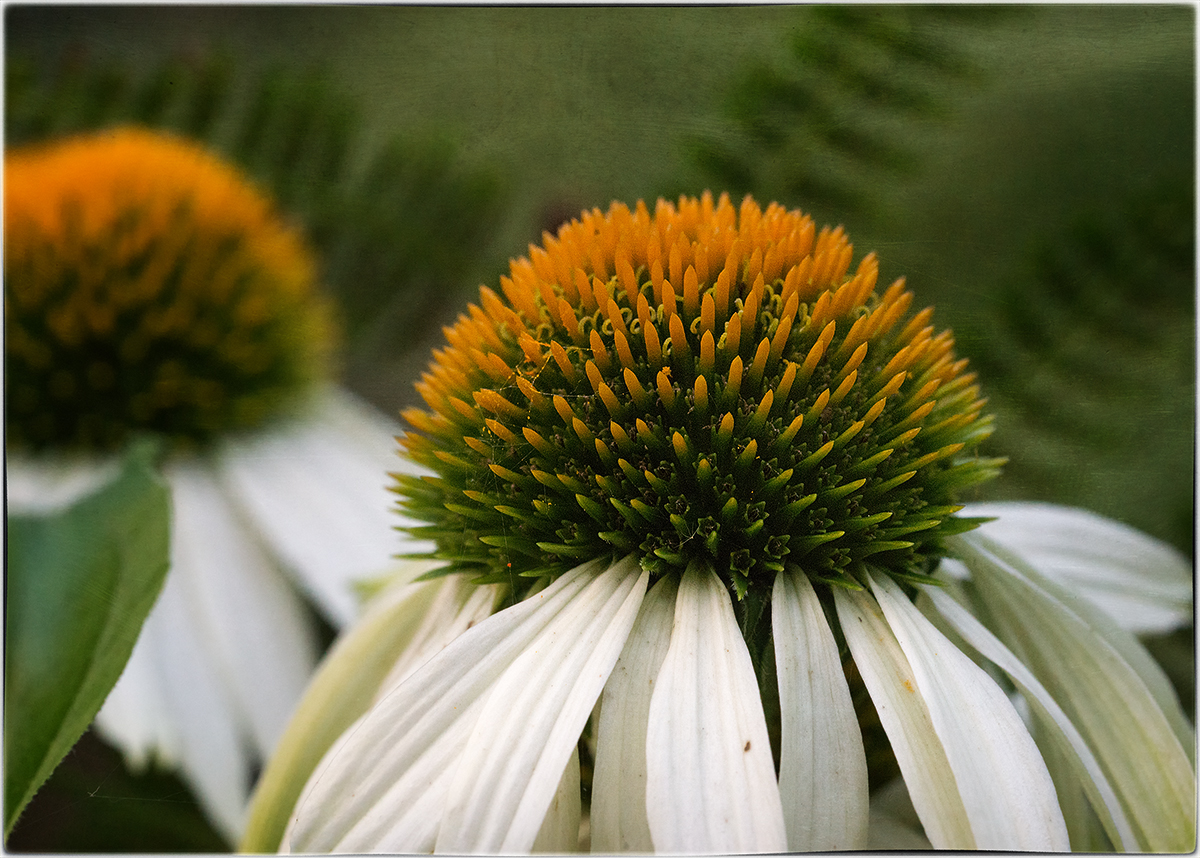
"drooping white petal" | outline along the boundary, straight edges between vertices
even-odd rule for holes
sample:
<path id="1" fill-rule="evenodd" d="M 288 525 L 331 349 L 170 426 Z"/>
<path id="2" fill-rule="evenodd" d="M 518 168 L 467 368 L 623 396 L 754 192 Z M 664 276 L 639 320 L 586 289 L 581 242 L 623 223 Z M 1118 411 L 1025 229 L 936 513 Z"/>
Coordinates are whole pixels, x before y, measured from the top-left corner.
<path id="1" fill-rule="evenodd" d="M 691 565 L 684 574 L 677 593 L 672 638 L 651 699 L 647 737 L 647 815 L 656 852 L 783 852 L 787 847 L 783 814 L 757 681 L 751 660 L 735 617 L 728 592 L 713 570 Z"/>
<path id="2" fill-rule="evenodd" d="M 1119 801 L 1094 755 L 1075 726 L 1039 681 L 1004 644 L 947 593 L 936 587 L 924 587 L 924 591 L 941 616 L 977 651 L 1007 673 L 1023 694 L 1037 717 L 1041 718 L 1056 741 L 1065 746 L 1062 750 L 1113 843 L 1122 851 L 1138 851 L 1138 844 Z"/>
<path id="3" fill-rule="evenodd" d="M 536 594 L 470 628 L 395 687 L 340 738 L 313 773 L 297 805 L 284 846 L 296 851 L 388 851 L 419 852 L 432 850 L 447 808 L 449 790 L 488 696 L 523 653 L 546 633 L 561 639 L 544 657 L 554 659 L 584 631 L 577 599 L 594 615 L 614 616 L 629 608 L 611 598 L 622 591 L 628 597 L 646 584 L 639 569 L 597 561 L 576 567 Z M 549 795 L 555 790 L 567 755 L 563 756 L 550 781 Z M 544 805 L 533 829 L 535 835 L 547 809 Z"/>
<path id="4" fill-rule="evenodd" d="M 789 850 L 804 852 L 865 848 L 869 807 L 867 769 L 861 734 L 835 640 L 814 589 L 805 574 L 786 571 L 776 576 L 772 597 L 771 610 L 782 719 L 779 785 L 787 828 Z"/>
<path id="5" fill-rule="evenodd" d="M 1106 829 L 1095 809 L 1096 803 L 1084 790 L 1085 777 L 1081 779 L 1079 761 L 1068 746 L 1056 740 L 1046 727 L 1046 722 L 1040 714 L 1032 714 L 1031 730 L 1038 743 L 1054 782 L 1074 852 L 1110 852 L 1121 849 L 1112 845 L 1121 841 L 1111 827 Z M 1132 851 L 1138 851 L 1136 837 L 1132 837 Z"/>
<path id="6" fill-rule="evenodd" d="M 650 703 L 658 675 L 670 644 L 678 585 L 674 576 L 664 576 L 652 587 L 644 600 L 632 631 L 604 690 L 597 727 L 590 824 L 593 852 L 654 852 L 647 818 L 646 783 L 646 745 Z"/>
<path id="7" fill-rule="evenodd" d="M 1003 560 L 1001 568 L 1010 572 L 1017 572 L 1078 617 L 1083 623 L 1104 640 L 1141 680 L 1166 719 L 1188 757 L 1190 763 L 1194 763 L 1194 730 L 1180 705 L 1174 689 L 1164 671 L 1129 629 L 1122 626 L 1107 612 L 1096 607 L 1091 600 L 1080 596 L 1078 587 L 1065 586 L 1044 573 L 1034 564 L 982 533 L 975 533 L 965 541 L 978 546 L 986 544 L 990 549 L 989 556 Z"/>
<path id="8" fill-rule="evenodd" d="M 437 606 L 471 600 L 471 590 L 481 591 L 490 604 L 494 591 L 492 587 L 468 588 L 459 575 L 414 583 L 411 579 L 434 566 L 431 561 L 401 561 L 391 584 L 370 600 L 362 617 L 337 639 L 309 683 L 256 786 L 240 851 L 247 852 L 276 851 L 300 792 L 311 773 L 338 737 L 369 708 L 396 661 L 405 662 L 412 652 L 430 645 L 429 636 L 420 637 Z M 445 625 L 454 628 L 453 616 Z"/>
<path id="9" fill-rule="evenodd" d="M 928 709 L 918 691 L 912 668 L 876 602 L 866 592 L 853 592 L 835 587 L 833 592 L 840 624 L 853 658 L 886 732 L 912 801 L 929 841 L 938 849 L 974 850 L 975 843 L 969 820 L 944 749 L 935 732 Z"/>
<path id="10" fill-rule="evenodd" d="M 1192 621 L 1193 586 L 1192 569 L 1186 558 L 1171 546 L 1126 525 L 1085 510 L 1044 503 L 1026 502 L 998 502 L 968 505 L 961 513 L 965 516 L 993 516 L 997 519 L 981 526 L 980 532 L 1022 557 L 1052 579 L 1087 598 L 1111 616 L 1119 625 L 1137 634 L 1166 632 Z"/>
<path id="11" fill-rule="evenodd" d="M 579 752 L 576 746 L 566 765 L 557 790 L 546 813 L 544 820 L 531 848 L 532 853 L 552 853 L 559 854 L 576 851 L 579 841 L 580 822 L 582 814 Z"/>
<path id="12" fill-rule="evenodd" d="M 471 584 L 461 575 L 457 575 L 438 589 L 437 594 L 422 616 L 409 619 L 413 626 L 412 637 L 378 686 L 377 698 L 383 696 L 458 636 L 490 615 L 496 602 L 497 592 L 494 585 L 478 586 Z"/>
<path id="13" fill-rule="evenodd" d="M 570 756 L 629 635 L 646 591 L 648 575 L 632 555 L 614 565 L 578 596 L 522 651 L 491 689 L 463 755 L 450 793 L 436 848 L 444 852 L 525 852 L 530 851 Z"/>
<path id="14" fill-rule="evenodd" d="M 1069 839 L 1051 778 L 1034 741 L 1003 690 L 988 675 L 945 638 L 909 600 L 889 576 L 868 572 L 871 587 L 886 619 L 911 666 L 917 684 L 958 785 L 977 848 L 985 850 L 1037 851 L 1069 851 Z"/>
<path id="15" fill-rule="evenodd" d="M 1163 691 L 1155 695 L 1149 683 L 1165 684 L 1160 672 L 1155 674 L 1143 650 L 1138 667 L 1130 664 L 1130 654 L 1140 650 L 1136 640 L 1091 605 L 1074 600 L 1020 558 L 980 533 L 969 533 L 953 538 L 953 549 L 967 565 L 996 626 L 992 629 L 1051 693 L 1091 746 L 1123 804 L 1144 849 L 1151 851 L 1185 851 L 1193 848 L 1195 836 L 1195 774 L 1179 733 L 1178 704 Z M 1175 711 L 1172 719 L 1164 712 L 1164 705 Z"/>
<path id="16" fill-rule="evenodd" d="M 314 405 L 312 414 L 263 434 L 227 443 L 221 458 L 221 471 L 230 491 L 298 581 L 336 626 L 345 626 L 358 612 L 352 581 L 370 576 L 386 567 L 393 555 L 429 547 L 414 541 L 406 542 L 394 529 L 404 521 L 396 513 L 388 473 L 404 466 L 394 439 L 400 428 L 339 390 L 327 390 Z"/>
<path id="17" fill-rule="evenodd" d="M 204 635 L 210 656 L 230 692 L 262 758 L 271 752 L 317 661 L 314 631 L 302 600 L 235 516 L 214 478 L 197 462 L 169 464 L 165 472 L 172 489 L 171 575 L 178 580 Z"/>
<path id="18" fill-rule="evenodd" d="M 211 654 L 210 641 L 179 575 L 168 573 L 160 595 L 144 624 L 140 639 L 146 640 L 171 726 L 176 735 L 181 778 L 192 788 L 211 823 L 233 844 L 241 832 L 251 773 L 250 755 L 245 732 L 247 726 L 241 719 L 237 705 Z"/>
<path id="19" fill-rule="evenodd" d="M 136 772 L 143 771 L 153 759 L 168 767 L 177 766 L 179 758 L 179 737 L 170 717 L 154 652 L 153 633 L 142 632 L 136 641 L 130 656 L 117 682 L 109 693 L 95 719 L 95 728 L 104 739 L 121 750 L 128 768 Z"/>
<path id="20" fill-rule="evenodd" d="M 300 599 L 235 518 L 215 481 L 199 460 L 173 463 L 164 470 L 172 490 L 171 565 L 161 596 L 145 622 L 130 664 L 96 720 L 102 734 L 124 750 L 136 766 L 152 753 L 165 761 L 178 760 L 185 780 L 192 784 L 205 811 L 224 834 L 234 841 L 240 833 L 253 763 L 268 756 L 303 689 L 316 658 L 312 630 Z"/>
<path id="21" fill-rule="evenodd" d="M 59 510 L 96 491 L 119 473 L 120 461 L 116 456 L 96 457 L 81 454 L 71 455 L 32 456 L 9 452 L 5 461 L 5 499 L 8 511 L 26 513 L 49 513 Z"/>

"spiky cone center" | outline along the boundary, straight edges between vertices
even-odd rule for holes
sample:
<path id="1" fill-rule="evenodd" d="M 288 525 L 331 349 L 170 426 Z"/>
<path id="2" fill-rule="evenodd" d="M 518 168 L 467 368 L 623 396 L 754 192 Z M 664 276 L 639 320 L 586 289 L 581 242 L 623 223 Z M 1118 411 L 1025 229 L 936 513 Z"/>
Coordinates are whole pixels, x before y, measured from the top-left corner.
<path id="1" fill-rule="evenodd" d="M 953 490 L 993 476 L 997 462 L 977 458 L 973 449 L 990 430 L 974 379 L 954 353 L 952 335 L 930 326 L 931 310 L 909 314 L 912 297 L 901 280 L 876 293 L 877 259 L 868 254 L 851 273 L 852 247 L 840 228 L 816 231 L 810 217 L 773 204 L 764 211 L 748 197 L 739 208 L 708 195 L 671 202 L 587 211 L 511 264 L 511 272 L 453 324 L 417 388 L 429 408 L 408 410 L 407 454 L 436 473 L 424 478 L 398 476 L 402 508 L 425 524 L 414 532 L 433 541 L 453 569 L 504 582 L 556 574 L 585 559 L 635 551 L 654 575 L 681 573 L 694 560 L 710 564 L 742 599 L 750 590 L 768 591 L 776 573 L 791 563 L 815 579 L 857 586 L 856 570 L 863 559 L 901 578 L 925 575 L 943 536 L 961 529 Z"/>
<path id="2" fill-rule="evenodd" d="M 183 445 L 202 445 L 225 433 L 255 428 L 289 407 L 312 383 L 327 374 L 333 330 L 329 304 L 316 292 L 315 264 L 297 231 L 283 222 L 266 198 L 235 170 L 191 142 L 162 133 L 126 128 L 13 150 L 5 156 L 5 306 L 9 441 L 18 447 L 103 450 L 117 447 L 134 431 L 155 431 Z"/>

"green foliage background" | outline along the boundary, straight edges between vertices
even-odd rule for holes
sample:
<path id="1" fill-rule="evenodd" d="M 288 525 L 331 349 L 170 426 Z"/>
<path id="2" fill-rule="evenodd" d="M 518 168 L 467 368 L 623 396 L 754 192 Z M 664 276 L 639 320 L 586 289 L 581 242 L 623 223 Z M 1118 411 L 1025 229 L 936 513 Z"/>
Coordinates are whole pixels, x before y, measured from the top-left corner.
<path id="1" fill-rule="evenodd" d="M 984 489 L 988 497 L 1031 498 L 1085 506 L 1142 528 L 1191 554 L 1194 528 L 1195 300 L 1194 196 L 1195 10 L 1188 6 L 468 8 L 442 7 L 7 7 L 6 131 L 10 143 L 136 116 L 198 134 L 245 164 L 310 231 L 347 321 L 346 383 L 392 413 L 412 399 L 411 383 L 441 331 L 480 282 L 494 282 L 506 259 L 582 208 L 711 188 L 787 203 L 846 226 L 859 251 L 878 250 L 885 279 L 906 275 L 920 302 L 934 303 L 980 373 L 998 422 L 989 453 L 1011 457 L 1005 476 Z M 68 759 L 30 810 L 11 848 L 149 850 L 214 848 L 180 786 L 127 777 L 117 762 L 89 745 Z M 1188 698 L 1192 685 L 1190 632 L 1154 645 Z M 143 824 L 163 800 L 192 822 L 169 827 Z"/>

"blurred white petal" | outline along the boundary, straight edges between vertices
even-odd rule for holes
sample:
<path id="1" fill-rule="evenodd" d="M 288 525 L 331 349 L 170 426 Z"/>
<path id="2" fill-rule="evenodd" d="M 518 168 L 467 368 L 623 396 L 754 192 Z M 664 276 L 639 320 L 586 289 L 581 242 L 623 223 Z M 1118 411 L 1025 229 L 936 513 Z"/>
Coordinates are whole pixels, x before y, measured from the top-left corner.
<path id="1" fill-rule="evenodd" d="M 676 599 L 674 629 L 650 704 L 647 740 L 647 809 L 649 825 L 656 852 L 781 852 L 787 849 L 785 826 L 765 720 L 754 670 L 726 589 L 713 571 L 692 566 L 684 573 Z"/>
<path id="2" fill-rule="evenodd" d="M 788 850 L 805 852 L 865 848 L 868 818 L 867 769 L 861 734 L 835 640 L 815 592 L 806 575 L 785 571 L 776 576 L 771 603 L 775 656 L 782 716 L 779 785 L 788 833 Z"/>
<path id="3" fill-rule="evenodd" d="M 261 544 L 238 522 L 210 472 L 194 464 L 174 464 L 165 471 L 172 490 L 171 573 L 188 599 L 213 662 L 250 728 L 258 753 L 264 758 L 271 752 L 316 662 L 316 644 L 304 604 L 266 554 Z"/>
<path id="4" fill-rule="evenodd" d="M 153 761 L 174 767 L 179 761 L 179 737 L 170 717 L 151 634 L 143 632 L 135 643 L 128 662 L 96 717 L 95 726 L 100 735 L 108 742 L 122 749 L 128 766 L 134 771 L 141 772 Z"/>
<path id="5" fill-rule="evenodd" d="M 179 575 L 168 574 L 158 600 L 143 626 L 142 636 L 154 657 L 168 720 L 177 737 L 182 779 L 192 787 L 206 812 L 221 834 L 234 841 L 241 829 L 251 774 L 246 720 L 213 659 L 207 631 Z"/>
<path id="6" fill-rule="evenodd" d="M 35 456 L 8 453 L 5 460 L 5 498 L 8 512 L 21 513 L 49 513 L 59 510 L 96 491 L 119 473 L 119 460 L 115 457 L 98 458 L 79 456 Z"/>
<path id="7" fill-rule="evenodd" d="M 937 587 L 927 587 L 923 590 L 942 617 L 971 645 L 985 657 L 1006 672 L 1025 696 L 1036 717 L 1043 720 L 1056 741 L 1066 745 L 1063 751 L 1113 843 L 1122 851 L 1137 851 L 1139 847 L 1121 806 L 1098 762 L 1078 730 L 1044 687 L 1010 650 L 965 609 L 945 592 Z"/>
<path id="8" fill-rule="evenodd" d="M 193 785 L 206 812 L 225 836 L 237 840 L 254 769 L 271 751 L 317 660 L 312 630 L 302 602 L 251 535 L 237 521 L 211 474 L 196 461 L 167 467 L 165 474 L 172 491 L 171 566 L 161 596 L 145 622 L 131 661 L 96 719 L 101 734 L 121 747 L 136 768 L 152 754 L 167 764 L 177 759 L 185 779 Z"/>
<path id="9" fill-rule="evenodd" d="M 997 519 L 981 526 L 980 532 L 1019 555 L 1050 578 L 1089 599 L 1123 627 L 1137 634 L 1162 633 L 1192 622 L 1193 584 L 1192 568 L 1186 557 L 1169 545 L 1124 524 L 1081 509 L 1036 502 L 997 502 L 967 505 L 960 514 L 967 516 L 993 516 Z"/>
<path id="10" fill-rule="evenodd" d="M 316 397 L 312 413 L 271 430 L 232 441 L 211 456 L 176 455 L 163 467 L 173 493 L 171 566 L 162 599 L 179 603 L 172 622 L 163 622 L 164 608 L 153 608 L 127 667 L 97 718 L 98 732 L 121 749 L 131 767 L 142 767 L 152 759 L 169 766 L 178 762 L 209 816 L 226 836 L 236 837 L 251 775 L 275 743 L 315 664 L 314 621 L 293 583 L 280 572 L 287 566 L 303 576 L 302 586 L 337 620 L 349 620 L 358 608 L 350 580 L 373 576 L 392 564 L 391 555 L 407 548 L 394 526 L 403 522 L 394 512 L 387 471 L 413 467 L 396 456 L 396 425 L 339 391 L 329 388 Z M 96 488 L 114 472 L 113 457 L 50 456 L 9 458 L 7 495 L 11 510 L 47 511 L 57 509 Z"/>
<path id="11" fill-rule="evenodd" d="M 912 603 L 889 576 L 867 572 L 871 586 L 884 615 L 908 661 L 954 776 L 978 849 L 1017 851 L 1069 851 L 1069 841 L 1050 775 L 1033 740 L 1005 694 L 995 682 L 939 632 Z"/>
<path id="12" fill-rule="evenodd" d="M 953 548 L 969 568 L 996 626 L 992 629 L 1051 693 L 1089 743 L 1121 799 L 1143 847 L 1150 851 L 1188 851 L 1195 845 L 1195 773 L 1185 748 L 1194 744 L 1185 721 L 1181 728 L 1177 701 L 1160 689 L 1165 681 L 1133 637 L 1088 604 L 1072 599 L 1021 559 L 978 532 L 954 537 Z M 1183 743 L 1177 733 L 1180 729 L 1188 730 Z M 1135 652 L 1138 665 L 1130 664 L 1129 656 Z M 1156 695 L 1152 683 L 1161 687 Z"/>
<path id="13" fill-rule="evenodd" d="M 397 513 L 388 473 L 404 468 L 394 437 L 400 428 L 356 402 L 349 394 L 329 390 L 315 402 L 313 414 L 263 433 L 226 444 L 220 462 L 221 475 L 239 504 L 268 541 L 280 559 L 335 626 L 344 627 L 359 611 L 352 582 L 381 572 L 397 553 L 428 549 L 428 545 L 407 540 L 395 530 L 405 522 Z"/>

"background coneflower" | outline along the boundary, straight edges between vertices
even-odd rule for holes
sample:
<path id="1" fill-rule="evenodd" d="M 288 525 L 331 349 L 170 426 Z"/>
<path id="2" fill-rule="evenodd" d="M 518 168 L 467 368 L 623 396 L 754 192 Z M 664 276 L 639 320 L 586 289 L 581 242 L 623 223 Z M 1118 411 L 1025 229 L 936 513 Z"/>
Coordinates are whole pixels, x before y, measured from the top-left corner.
<path id="1" fill-rule="evenodd" d="M 147 434 L 162 440 L 164 473 L 171 488 L 171 570 L 123 674 L 98 715 L 97 725 L 137 769 L 152 761 L 179 766 L 217 828 L 231 841 L 238 837 L 253 773 L 270 751 L 318 655 L 321 626 L 305 596 L 335 628 L 354 617 L 357 601 L 348 579 L 385 568 L 391 552 L 382 476 L 395 428 L 331 383 L 335 328 L 331 305 L 318 289 L 312 256 L 299 234 L 245 178 L 202 148 L 179 137 L 138 128 L 125 128 L 9 151 L 5 160 L 5 285 L 8 505 L 11 512 L 55 510 L 104 483 L 122 446 Z"/>

